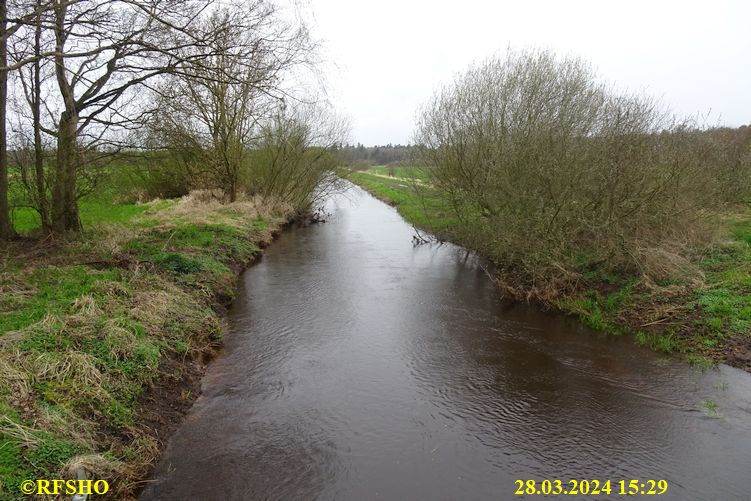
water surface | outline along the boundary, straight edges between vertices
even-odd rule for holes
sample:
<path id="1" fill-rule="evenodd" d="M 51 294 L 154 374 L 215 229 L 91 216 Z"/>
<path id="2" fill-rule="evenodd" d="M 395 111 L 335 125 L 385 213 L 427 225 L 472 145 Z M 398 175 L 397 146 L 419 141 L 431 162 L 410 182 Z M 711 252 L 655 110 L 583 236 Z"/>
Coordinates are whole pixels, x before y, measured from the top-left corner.
<path id="1" fill-rule="evenodd" d="M 670 486 L 666 495 L 649 497 L 664 500 L 751 500 L 751 375 L 726 366 L 703 372 L 635 346 L 632 341 L 590 332 L 568 319 L 527 306 L 503 304 L 477 259 L 453 245 L 412 247 L 412 228 L 391 208 L 356 188 L 333 201 L 328 223 L 289 231 L 268 249 L 261 262 L 244 274 L 238 298 L 230 314 L 224 354 L 211 364 L 203 383 L 203 393 L 175 436 L 142 499 L 176 500 L 321 499 L 344 500 L 515 500 L 516 479 L 613 479 L 667 479 Z M 563 496 L 567 499 L 623 499 L 614 493 L 609 496 Z"/>

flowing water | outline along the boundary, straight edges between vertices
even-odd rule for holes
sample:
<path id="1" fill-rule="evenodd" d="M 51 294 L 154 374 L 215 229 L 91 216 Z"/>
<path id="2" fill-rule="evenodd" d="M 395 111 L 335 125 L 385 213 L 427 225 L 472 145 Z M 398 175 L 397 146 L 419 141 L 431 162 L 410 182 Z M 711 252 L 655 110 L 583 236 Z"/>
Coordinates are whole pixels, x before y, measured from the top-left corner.
<path id="1" fill-rule="evenodd" d="M 354 188 L 331 202 L 329 222 L 287 232 L 268 249 L 261 262 L 244 274 L 239 294 L 230 315 L 224 353 L 210 365 L 203 383 L 203 393 L 168 447 L 142 500 L 313 500 L 475 500 L 542 499 L 543 495 L 516 496 L 517 479 L 560 479 L 569 488 L 568 479 L 612 479 L 612 495 L 562 496 L 566 499 L 626 499 L 617 493 L 618 480 L 668 480 L 668 493 L 647 498 L 678 500 L 751 500 L 751 375 L 726 366 L 703 372 L 636 346 L 631 339 L 617 339 L 588 331 L 571 320 L 527 306 L 503 304 L 477 259 L 452 245 L 411 246 L 412 229 L 393 209 Z"/>

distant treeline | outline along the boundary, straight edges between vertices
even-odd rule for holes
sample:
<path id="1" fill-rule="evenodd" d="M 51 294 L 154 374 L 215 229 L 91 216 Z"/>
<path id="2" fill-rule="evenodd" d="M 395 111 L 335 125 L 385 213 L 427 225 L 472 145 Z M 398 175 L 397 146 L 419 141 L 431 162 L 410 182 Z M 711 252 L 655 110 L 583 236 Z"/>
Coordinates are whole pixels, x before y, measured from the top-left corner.
<path id="1" fill-rule="evenodd" d="M 405 164 L 409 162 L 415 147 L 408 145 L 394 144 L 368 146 L 358 143 L 357 145 L 343 144 L 339 144 L 337 148 L 340 160 L 344 165 L 358 169 L 363 169 L 374 165 Z"/>

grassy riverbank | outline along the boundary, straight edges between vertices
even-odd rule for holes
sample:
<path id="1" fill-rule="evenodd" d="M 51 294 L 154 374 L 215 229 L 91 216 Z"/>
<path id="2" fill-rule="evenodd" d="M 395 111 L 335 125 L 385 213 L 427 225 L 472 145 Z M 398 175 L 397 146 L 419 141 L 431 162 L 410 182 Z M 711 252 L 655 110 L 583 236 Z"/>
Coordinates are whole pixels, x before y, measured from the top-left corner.
<path id="1" fill-rule="evenodd" d="M 637 342 L 654 350 L 683 357 L 690 362 L 703 365 L 722 362 L 751 371 L 751 212 L 718 221 L 722 234 L 720 243 L 706 250 L 690 264 L 700 272 L 690 280 L 656 283 L 634 276 L 616 276 L 585 266 L 578 274 L 576 286 L 545 305 L 576 316 L 591 327 L 617 335 L 632 335 Z M 470 243 L 463 241 L 451 207 L 428 186 L 422 184 L 419 190 L 409 177 L 384 177 L 383 168 L 360 172 L 353 172 L 350 179 L 381 199 L 393 205 L 407 221 L 442 238 L 472 247 Z M 409 169 L 402 168 L 401 176 L 409 176 Z M 499 277 L 499 283 L 514 279 L 507 277 Z"/>
<path id="2" fill-rule="evenodd" d="M 384 167 L 375 167 L 365 171 L 351 172 L 347 178 L 359 185 L 381 200 L 397 208 L 400 214 L 411 224 L 421 229 L 428 230 L 441 239 L 450 239 L 455 237 L 452 230 L 459 222 L 448 205 L 427 186 L 418 191 L 414 189 L 415 178 L 391 176 L 386 176 Z M 411 173 L 408 169 L 402 173 Z"/>
<path id="3" fill-rule="evenodd" d="M 156 201 L 144 204 L 100 204 L 94 199 L 80 204 L 85 233 L 68 241 L 28 236 L 1 249 L 0 260 L 0 500 L 25 499 L 18 487 L 24 479 L 74 478 L 79 467 L 111 483 L 113 498 L 126 499 L 133 497 L 159 455 L 165 438 L 195 398 L 203 366 L 221 341 L 220 312 L 232 299 L 238 273 L 255 259 L 290 215 L 289 207 L 250 201 L 221 204 L 195 194 L 176 201 Z M 17 214 L 16 224 L 21 231 L 33 231 L 34 219 L 29 214 Z"/>

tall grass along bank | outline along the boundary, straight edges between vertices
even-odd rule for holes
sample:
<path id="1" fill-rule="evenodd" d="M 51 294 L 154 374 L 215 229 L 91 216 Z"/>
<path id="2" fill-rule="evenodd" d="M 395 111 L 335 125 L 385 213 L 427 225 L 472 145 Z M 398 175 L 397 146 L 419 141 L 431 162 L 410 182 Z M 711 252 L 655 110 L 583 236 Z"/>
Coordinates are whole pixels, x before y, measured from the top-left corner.
<path id="1" fill-rule="evenodd" d="M 218 204 L 209 193 L 195 192 L 181 199 L 134 205 L 102 205 L 84 234 L 73 240 L 21 240 L 3 249 L 0 264 L 0 500 L 25 500 L 18 486 L 25 479 L 75 478 L 79 470 L 111 483 L 110 498 L 134 499 L 161 450 L 167 436 L 196 397 L 203 368 L 221 342 L 220 312 L 232 300 L 238 272 L 254 261 L 293 212 L 289 205 L 245 198 L 229 204 Z"/>

